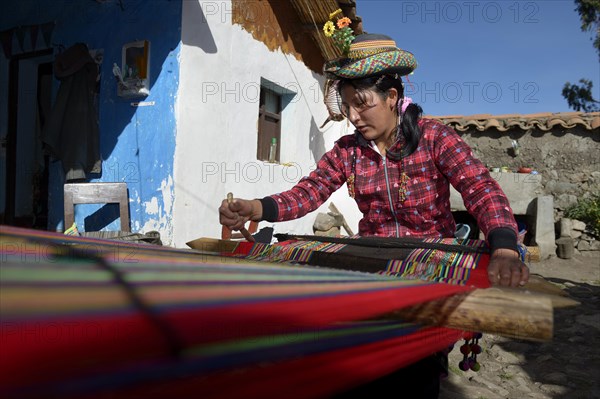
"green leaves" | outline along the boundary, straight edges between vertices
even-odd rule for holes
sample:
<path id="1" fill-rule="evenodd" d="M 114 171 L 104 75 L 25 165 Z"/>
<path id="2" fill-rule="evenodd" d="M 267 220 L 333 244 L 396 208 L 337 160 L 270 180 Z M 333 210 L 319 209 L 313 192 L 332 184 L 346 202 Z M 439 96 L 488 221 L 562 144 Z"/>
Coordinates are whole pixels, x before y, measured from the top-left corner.
<path id="1" fill-rule="evenodd" d="M 347 54 L 350 48 L 350 46 L 355 37 L 353 34 L 353 30 L 347 26 L 343 28 L 336 30 L 333 34 L 333 39 L 336 46 L 341 49 L 344 54 Z"/>
<path id="2" fill-rule="evenodd" d="M 579 220 L 585 222 L 590 231 L 597 237 L 600 237 L 600 193 L 597 193 L 586 199 L 580 200 L 576 205 L 572 206 L 565 211 L 565 217 Z"/>

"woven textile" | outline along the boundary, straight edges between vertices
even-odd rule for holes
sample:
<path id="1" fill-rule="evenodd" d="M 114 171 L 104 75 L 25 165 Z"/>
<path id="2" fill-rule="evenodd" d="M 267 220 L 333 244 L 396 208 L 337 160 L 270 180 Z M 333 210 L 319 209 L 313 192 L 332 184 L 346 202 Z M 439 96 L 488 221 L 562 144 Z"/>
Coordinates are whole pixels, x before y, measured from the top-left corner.
<path id="1" fill-rule="evenodd" d="M 0 226 L 0 312 L 1 316 L 0 397 L 21 398 L 131 398 L 200 397 L 293 398 L 328 397 L 337 392 L 365 383 L 442 349 L 461 338 L 463 332 L 447 328 L 427 327 L 391 320 L 372 321 L 394 310 L 469 291 L 467 287 L 393 278 L 381 275 L 260 262 L 163 247 L 78 237 Z"/>
<path id="2" fill-rule="evenodd" d="M 378 52 L 372 55 L 366 51 L 356 57 L 369 57 L 350 62 L 346 59 L 333 60 L 326 64 L 325 72 L 338 78 L 343 78 L 352 79 L 371 76 L 380 73 L 392 71 L 397 71 L 402 74 L 408 74 L 418 66 L 412 53 L 398 50 L 394 51 Z"/>
<path id="3" fill-rule="evenodd" d="M 349 79 L 362 78 L 381 73 L 394 74 L 398 74 L 404 76 L 409 74 L 415 70 L 417 66 L 417 62 L 413 54 L 407 51 L 396 47 L 395 41 L 388 36 L 379 34 L 365 34 L 367 33 L 356 36 L 350 45 L 347 53 L 343 57 L 327 61 L 324 66 L 324 72 L 327 77 L 331 79 L 345 78 Z"/>
<path id="4" fill-rule="evenodd" d="M 421 279 L 431 281 L 445 282 L 455 284 L 465 284 L 469 279 L 471 273 L 477 266 L 484 255 L 481 253 L 453 252 L 434 249 L 415 249 L 404 260 L 390 260 L 386 269 L 382 274 L 411 279 Z M 423 240 L 424 242 L 435 243 L 439 243 L 451 245 L 465 245 L 473 247 L 482 248 L 485 246 L 485 242 L 481 240 L 465 240 L 452 238 L 438 239 L 432 238 Z"/>
<path id="5" fill-rule="evenodd" d="M 315 251 L 328 252 L 334 253 L 339 251 L 347 246 L 343 244 L 326 243 L 315 241 L 299 241 L 297 242 L 290 242 L 283 245 L 257 244 L 253 246 L 250 252 L 246 257 L 249 259 L 272 262 L 289 262 L 308 263 L 311 256 Z"/>
<path id="6" fill-rule="evenodd" d="M 489 258 L 488 254 L 477 252 L 456 252 L 438 249 L 419 248 L 412 250 L 404 259 L 390 259 L 378 273 L 383 275 L 412 280 L 418 279 L 428 281 L 464 285 L 468 283 L 480 287 L 485 287 L 489 285 L 485 268 Z M 314 241 L 287 241 L 281 244 L 254 244 L 248 251 L 237 251 L 236 256 L 259 261 L 282 263 L 316 264 L 310 260 L 315 257 L 317 252 L 338 253 L 345 253 L 352 245 Z M 429 238 L 421 240 L 425 243 L 464 246 L 474 248 L 486 248 L 486 243 L 481 240 L 448 238 L 444 239 Z M 478 273 L 473 277 L 475 269 Z"/>

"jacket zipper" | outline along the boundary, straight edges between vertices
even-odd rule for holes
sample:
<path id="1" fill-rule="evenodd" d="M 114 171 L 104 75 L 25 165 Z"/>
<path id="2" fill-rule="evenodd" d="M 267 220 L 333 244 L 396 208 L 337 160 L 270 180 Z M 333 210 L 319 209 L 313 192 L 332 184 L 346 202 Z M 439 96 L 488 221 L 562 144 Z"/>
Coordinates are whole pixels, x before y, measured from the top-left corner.
<path id="1" fill-rule="evenodd" d="M 388 196 L 389 203 L 390 205 L 390 209 L 395 221 L 396 233 L 396 237 L 398 238 L 400 237 L 399 232 L 399 225 L 396 213 L 393 204 L 392 199 L 389 179 L 388 174 L 388 170 L 387 166 L 386 157 L 382 156 L 383 163 L 384 167 L 384 172 L 386 184 L 386 188 Z"/>

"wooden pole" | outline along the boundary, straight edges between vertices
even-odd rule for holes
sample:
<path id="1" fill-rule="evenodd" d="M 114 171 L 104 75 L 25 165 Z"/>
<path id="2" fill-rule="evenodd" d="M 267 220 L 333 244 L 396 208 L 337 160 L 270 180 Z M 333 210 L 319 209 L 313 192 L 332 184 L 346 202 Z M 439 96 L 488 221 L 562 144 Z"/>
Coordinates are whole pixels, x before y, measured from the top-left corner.
<path id="1" fill-rule="evenodd" d="M 472 331 L 496 334 L 508 337 L 536 341 L 546 341 L 552 339 L 553 325 L 553 309 L 551 300 L 545 296 L 520 292 L 515 289 L 495 288 L 477 289 L 469 293 L 456 295 L 443 299 L 428 302 L 407 308 L 401 309 L 381 317 L 386 319 L 395 318 L 426 325 L 436 325 Z"/>
<path id="2" fill-rule="evenodd" d="M 255 242 L 254 238 L 245 227 L 242 226 L 239 231 L 247 241 L 251 242 Z M 233 202 L 234 198 L 233 193 L 229 192 L 227 195 L 227 201 L 229 204 Z"/>

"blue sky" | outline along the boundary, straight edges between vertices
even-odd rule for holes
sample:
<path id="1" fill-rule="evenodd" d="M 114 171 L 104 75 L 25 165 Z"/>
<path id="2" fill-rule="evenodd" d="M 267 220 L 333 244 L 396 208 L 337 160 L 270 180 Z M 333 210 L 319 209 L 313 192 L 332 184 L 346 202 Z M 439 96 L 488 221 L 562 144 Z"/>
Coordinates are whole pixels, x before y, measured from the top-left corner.
<path id="1" fill-rule="evenodd" d="M 365 32 L 387 34 L 395 40 L 398 46 L 414 53 L 419 65 L 406 86 L 406 93 L 423 107 L 425 114 L 433 115 L 510 114 L 514 113 L 525 114 L 544 112 L 572 112 L 561 93 L 565 82 L 577 83 L 582 77 L 592 80 L 594 97 L 600 100 L 600 64 L 591 39 L 592 33 L 581 31 L 579 18 L 573 0 L 511 1 L 425 1 L 363 0 L 357 2 L 357 14 L 363 18 Z"/>

